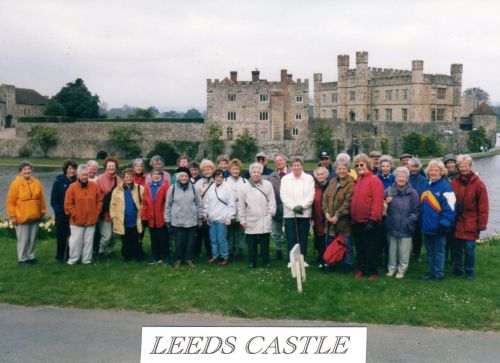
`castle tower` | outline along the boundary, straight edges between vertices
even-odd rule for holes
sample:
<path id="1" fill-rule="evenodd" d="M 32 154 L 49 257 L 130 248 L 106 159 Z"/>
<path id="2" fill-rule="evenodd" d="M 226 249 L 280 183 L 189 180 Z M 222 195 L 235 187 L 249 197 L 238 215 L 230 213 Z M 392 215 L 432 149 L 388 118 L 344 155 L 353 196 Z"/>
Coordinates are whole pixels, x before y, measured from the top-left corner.
<path id="1" fill-rule="evenodd" d="M 338 101 L 339 105 L 337 111 L 337 117 L 346 120 L 348 119 L 348 110 L 347 106 L 348 98 L 348 88 L 349 60 L 349 55 L 338 55 L 338 59 L 337 63 L 338 69 L 338 79 L 337 83 L 338 89 Z"/>
<path id="2" fill-rule="evenodd" d="M 313 77 L 314 81 L 313 98 L 313 117 L 315 118 L 319 118 L 321 117 L 320 112 L 320 104 L 321 100 L 320 99 L 321 95 L 322 83 L 322 74 L 320 73 L 314 73 Z"/>
<path id="3" fill-rule="evenodd" d="M 369 78 L 368 65 L 368 52 L 364 51 L 362 52 L 356 52 L 356 69 L 355 106 L 354 104 L 355 119 L 358 121 L 362 121 L 367 120 L 367 116 L 368 110 L 367 106 L 368 94 L 368 82 Z"/>
<path id="4" fill-rule="evenodd" d="M 453 81 L 453 98 L 452 103 L 453 101 L 452 112 L 452 120 L 454 128 L 460 128 L 461 108 L 462 81 L 463 68 L 462 64 L 451 64 L 451 77 Z"/>
<path id="5" fill-rule="evenodd" d="M 412 60 L 412 69 L 411 73 L 412 75 L 411 96 L 410 109 L 411 119 L 416 120 L 423 120 L 425 111 L 423 106 L 424 94 L 424 87 L 423 83 L 424 79 L 423 72 L 424 62 L 421 60 Z"/>

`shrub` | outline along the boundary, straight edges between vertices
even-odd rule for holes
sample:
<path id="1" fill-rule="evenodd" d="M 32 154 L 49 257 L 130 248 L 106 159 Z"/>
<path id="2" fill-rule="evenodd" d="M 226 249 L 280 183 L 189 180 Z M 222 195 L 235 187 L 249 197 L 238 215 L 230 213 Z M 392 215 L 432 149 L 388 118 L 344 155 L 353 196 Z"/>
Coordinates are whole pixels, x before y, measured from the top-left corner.
<path id="1" fill-rule="evenodd" d="M 101 150 L 97 152 L 96 159 L 98 160 L 102 160 L 106 159 L 106 158 L 108 155 L 109 154 L 105 151 Z"/>
<path id="2" fill-rule="evenodd" d="M 251 136 L 248 129 L 244 129 L 243 133 L 238 135 L 235 141 L 232 146 L 231 158 L 235 158 L 239 159 L 244 162 L 252 161 L 255 155 L 258 150 L 258 146 L 257 141 L 254 137 Z"/>
<path id="3" fill-rule="evenodd" d="M 57 145 L 58 141 L 57 129 L 53 127 L 47 126 L 37 125 L 33 126 L 27 134 L 28 140 L 34 145 L 40 148 L 44 156 L 47 157 L 49 150 L 53 148 Z"/>
<path id="4" fill-rule="evenodd" d="M 175 165 L 180 155 L 179 154 L 172 145 L 168 143 L 163 141 L 158 141 L 160 142 L 156 142 L 154 147 L 147 155 L 148 159 L 155 155 L 160 155 L 163 159 L 166 165 Z"/>
<path id="5" fill-rule="evenodd" d="M 208 134 L 206 142 L 207 142 L 208 155 L 207 156 L 212 159 L 216 158 L 216 157 L 224 152 L 225 144 L 222 139 L 222 129 L 219 125 L 211 124 L 208 129 Z"/>
<path id="6" fill-rule="evenodd" d="M 316 154 L 319 155 L 323 151 L 327 151 L 333 158 L 334 154 L 334 147 L 332 139 L 333 130 L 331 126 L 327 124 L 317 124 L 314 128 L 312 132 L 313 136 L 313 140 L 316 146 Z"/>
<path id="7" fill-rule="evenodd" d="M 125 157 L 130 158 L 137 157 L 141 155 L 141 149 L 137 138 L 140 138 L 142 136 L 142 132 L 138 128 L 134 126 L 117 126 L 110 130 L 109 133 L 111 137 L 111 144 L 120 151 L 125 154 Z"/>
<path id="8" fill-rule="evenodd" d="M 200 142 L 192 141 L 181 141 L 175 140 L 177 141 L 173 141 L 173 145 L 177 152 L 181 155 L 186 155 L 193 159 L 194 158 L 195 158 L 198 152 L 200 146 Z"/>
<path id="9" fill-rule="evenodd" d="M 18 156 L 22 158 L 30 158 L 32 155 L 32 151 L 30 147 L 29 148 L 27 144 L 24 144 L 18 151 Z"/>
<path id="10" fill-rule="evenodd" d="M 482 126 L 477 129 L 470 132 L 469 135 L 468 144 L 469 152 L 479 152 L 482 145 L 483 146 L 489 146 L 489 142 L 487 138 L 486 137 L 486 132 L 485 130 Z"/>

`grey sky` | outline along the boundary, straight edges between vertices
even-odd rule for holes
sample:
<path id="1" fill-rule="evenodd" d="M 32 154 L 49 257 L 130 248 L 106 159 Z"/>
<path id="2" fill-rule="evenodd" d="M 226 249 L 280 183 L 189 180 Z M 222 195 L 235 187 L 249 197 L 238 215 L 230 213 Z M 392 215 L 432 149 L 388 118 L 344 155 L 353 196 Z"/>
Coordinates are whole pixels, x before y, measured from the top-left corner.
<path id="1" fill-rule="evenodd" d="M 120 107 L 125 104 L 143 107 L 154 105 L 163 110 L 184 110 L 189 107 L 206 108 L 206 79 L 227 77 L 230 70 L 238 70 L 238 79 L 249 80 L 253 69 L 258 68 L 263 79 L 278 80 L 280 69 L 285 68 L 296 78 L 309 79 L 311 92 L 313 73 L 322 72 L 324 81 L 336 81 L 336 60 L 338 54 L 350 54 L 353 68 L 356 50 L 369 51 L 369 66 L 410 69 L 412 59 L 423 59 L 425 73 L 449 74 L 451 62 L 464 64 L 463 89 L 478 86 L 489 92 L 492 102 L 500 102 L 500 17 L 500 1 L 388 1 L 258 1 L 194 1 L 54 0 L 12 1 L 0 0 L 2 19 L 0 23 L 0 82 L 38 90 L 41 94 L 54 95 L 66 83 L 79 77 L 84 79 L 90 90 L 111 107 Z"/>

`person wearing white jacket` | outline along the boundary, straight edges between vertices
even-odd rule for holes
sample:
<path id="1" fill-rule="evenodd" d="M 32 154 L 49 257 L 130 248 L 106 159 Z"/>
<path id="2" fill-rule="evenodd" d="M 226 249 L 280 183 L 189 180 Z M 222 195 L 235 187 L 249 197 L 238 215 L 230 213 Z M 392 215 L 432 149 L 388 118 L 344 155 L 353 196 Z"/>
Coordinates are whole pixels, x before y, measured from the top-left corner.
<path id="1" fill-rule="evenodd" d="M 244 256 L 244 231 L 238 219 L 238 196 L 243 188 L 248 184 L 248 180 L 241 176 L 241 172 L 242 166 L 241 161 L 237 159 L 233 159 L 229 163 L 228 169 L 231 174 L 224 179 L 224 183 L 232 190 L 236 208 L 235 218 L 232 219 L 231 223 L 228 227 L 228 237 L 227 235 L 229 252 L 230 259 L 243 260 Z"/>
<path id="2" fill-rule="evenodd" d="M 303 166 L 302 162 L 299 158 L 295 158 L 292 163 L 292 173 L 285 175 L 281 181 L 280 196 L 283 203 L 283 209 L 285 224 L 285 232 L 288 244 L 288 250 L 290 251 L 296 243 L 300 243 L 300 250 L 302 255 L 306 258 L 308 238 L 310 226 L 310 220 L 312 212 L 312 207 L 315 191 L 315 186 L 313 177 L 303 171 Z"/>
<path id="3" fill-rule="evenodd" d="M 250 179 L 239 194 L 238 205 L 238 215 L 242 226 L 245 231 L 249 248 L 249 268 L 255 268 L 257 260 L 257 248 L 259 244 L 263 266 L 270 269 L 269 258 L 269 243 L 272 226 L 272 218 L 276 212 L 276 202 L 273 187 L 271 183 L 262 179 L 263 166 L 259 163 L 252 163 L 249 169 Z"/>
<path id="4" fill-rule="evenodd" d="M 219 264 L 224 267 L 230 262 L 229 257 L 229 253 L 227 241 L 227 226 L 231 225 L 231 220 L 235 217 L 236 209 L 232 190 L 224 182 L 223 170 L 217 169 L 214 173 L 214 183 L 208 189 L 205 196 L 203 211 L 204 215 L 204 219 L 208 222 L 210 239 L 211 243 L 212 258 L 208 260 L 209 264 L 215 263 L 220 257 L 224 260 Z"/>

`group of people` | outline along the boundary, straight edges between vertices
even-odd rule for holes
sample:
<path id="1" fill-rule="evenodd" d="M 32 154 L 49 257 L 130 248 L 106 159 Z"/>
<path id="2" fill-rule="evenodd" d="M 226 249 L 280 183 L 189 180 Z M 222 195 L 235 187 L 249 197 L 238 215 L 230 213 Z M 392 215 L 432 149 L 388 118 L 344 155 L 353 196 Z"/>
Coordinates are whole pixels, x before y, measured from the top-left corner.
<path id="1" fill-rule="evenodd" d="M 387 266 L 387 277 L 403 278 L 408 270 L 411 257 L 418 261 L 424 239 L 429 267 L 428 281 L 439 281 L 444 277 L 445 252 L 449 246 L 456 274 L 472 280 L 475 261 L 474 247 L 480 232 L 486 229 L 488 217 L 488 198 L 485 186 L 473 169 L 470 155 L 450 155 L 430 161 L 424 174 L 420 160 L 407 154 L 401 155 L 398 168 L 391 156 L 374 151 L 367 155 L 362 153 L 354 156 L 352 170 L 350 156 L 345 153 L 338 154 L 333 164 L 328 152 L 321 152 L 318 166 L 311 175 L 305 172 L 301 158 L 293 158 L 289 164 L 286 155 L 279 153 L 274 155 L 274 170 L 267 167 L 266 154 L 258 153 L 244 176 L 241 161 L 220 155 L 215 163 L 207 159 L 198 164 L 187 156 L 180 156 L 174 175 L 165 172 L 162 158 L 156 155 L 150 159 L 151 172 L 146 175 L 143 159 L 138 158 L 118 176 L 119 160 L 111 156 L 104 160 L 104 172 L 97 177 L 98 163 L 93 160 L 78 166 L 70 159 L 63 164 L 63 173 L 54 180 L 50 201 L 55 215 L 57 235 L 56 261 L 73 265 L 80 261 L 84 264 L 92 264 L 93 252 L 98 260 L 114 256 L 114 236 L 120 236 L 122 241 L 121 255 L 125 261 L 142 261 L 145 254 L 142 243 L 145 232 L 149 228 L 151 243 L 151 263 L 162 263 L 179 268 L 183 264 L 193 268 L 204 247 L 208 263 L 226 266 L 234 260 L 243 260 L 247 251 L 249 268 L 256 268 L 259 249 L 262 267 L 270 268 L 270 239 L 274 241 L 275 259 L 283 259 L 283 242 L 286 236 L 288 252 L 298 243 L 303 256 L 307 261 L 309 233 L 312 225 L 316 261 L 320 268 L 328 268 L 322 257 L 332 239 L 342 235 L 348 250 L 340 265 L 341 271 L 353 271 L 356 278 L 377 279 L 380 264 Z M 38 223 L 46 213 L 44 191 L 39 181 L 32 176 L 32 166 L 28 161 L 19 165 L 19 174 L 11 184 L 7 197 L 7 212 L 16 229 L 18 244 L 18 260 L 20 264 L 36 264 L 35 245 Z"/>

